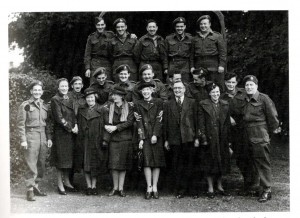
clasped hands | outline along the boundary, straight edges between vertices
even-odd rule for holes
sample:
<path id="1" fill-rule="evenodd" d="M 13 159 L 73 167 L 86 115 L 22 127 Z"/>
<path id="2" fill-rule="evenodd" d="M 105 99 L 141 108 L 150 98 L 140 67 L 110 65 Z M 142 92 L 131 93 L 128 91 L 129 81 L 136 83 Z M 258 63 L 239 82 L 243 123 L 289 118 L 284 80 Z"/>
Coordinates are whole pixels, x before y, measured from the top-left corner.
<path id="1" fill-rule="evenodd" d="M 117 130 L 117 126 L 109 125 L 105 125 L 105 130 L 110 133 L 112 133 Z"/>

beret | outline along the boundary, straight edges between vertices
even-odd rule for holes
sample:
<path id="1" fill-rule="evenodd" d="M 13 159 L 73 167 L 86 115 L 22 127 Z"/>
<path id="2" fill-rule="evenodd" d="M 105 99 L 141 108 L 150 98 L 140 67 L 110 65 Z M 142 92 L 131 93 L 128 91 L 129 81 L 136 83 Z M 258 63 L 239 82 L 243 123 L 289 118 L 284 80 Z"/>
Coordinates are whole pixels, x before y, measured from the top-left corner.
<path id="1" fill-rule="evenodd" d="M 119 18 L 115 20 L 113 24 L 113 25 L 115 28 L 117 24 L 123 22 L 121 23 L 125 23 L 126 25 L 126 20 L 123 18 Z"/>
<path id="2" fill-rule="evenodd" d="M 185 18 L 181 17 L 176 18 L 173 22 L 173 26 L 174 26 L 178 23 L 182 23 L 186 24 L 186 22 Z"/>
<path id="3" fill-rule="evenodd" d="M 106 68 L 102 67 L 100 67 L 96 69 L 93 75 L 94 79 L 95 78 L 99 75 L 103 73 L 107 74 L 106 73 Z"/>
<path id="4" fill-rule="evenodd" d="M 43 83 L 40 81 L 38 80 L 34 80 L 36 81 L 31 82 L 29 86 L 29 90 L 31 90 L 34 86 L 38 85 L 42 87 L 43 89 Z"/>
<path id="5" fill-rule="evenodd" d="M 245 76 L 243 80 L 244 84 L 249 81 L 251 81 L 255 83 L 256 84 L 258 84 L 258 82 L 257 78 L 253 75 L 249 75 Z"/>
<path id="6" fill-rule="evenodd" d="M 117 74 L 118 74 L 122 71 L 127 70 L 129 74 L 130 72 L 131 74 L 131 70 L 129 66 L 130 65 L 125 64 L 121 64 L 123 65 L 118 66 L 115 71 L 116 73 Z"/>
<path id="7" fill-rule="evenodd" d="M 201 67 L 199 68 L 194 70 L 192 74 L 194 75 L 198 75 L 200 77 L 198 78 L 205 77 L 206 77 L 208 73 L 207 69 Z"/>
<path id="8" fill-rule="evenodd" d="M 112 94 L 126 95 L 127 94 L 126 90 L 122 87 L 117 85 L 118 86 L 114 86 L 111 92 L 112 92 Z"/>
<path id="9" fill-rule="evenodd" d="M 103 21 L 105 20 L 101 17 L 95 17 L 95 21 L 94 19 L 95 25 L 101 21 L 103 20 Z"/>
<path id="10" fill-rule="evenodd" d="M 70 84 L 73 84 L 75 81 L 79 80 L 83 81 L 81 77 L 79 76 L 74 76 L 70 82 Z"/>
<path id="11" fill-rule="evenodd" d="M 213 82 L 210 83 L 208 83 L 205 87 L 207 92 L 209 93 L 214 89 L 217 87 L 219 87 L 220 90 L 220 86 L 217 84 Z"/>
<path id="12" fill-rule="evenodd" d="M 94 88 L 90 87 L 84 90 L 84 96 L 86 97 L 91 94 L 96 94 L 97 92 Z"/>
<path id="13" fill-rule="evenodd" d="M 153 87 L 154 89 L 155 85 L 153 83 L 147 82 L 144 82 L 140 83 L 140 84 L 138 88 L 139 90 L 143 90 L 141 89 L 148 87 Z"/>
<path id="14" fill-rule="evenodd" d="M 150 64 L 146 64 L 144 65 L 140 68 L 139 73 L 142 74 L 145 70 L 149 70 L 149 69 L 153 70 L 152 66 Z"/>
<path id="15" fill-rule="evenodd" d="M 211 17 L 208 15 L 204 15 L 200 17 L 197 21 L 197 25 L 200 25 L 200 22 L 204 19 L 208 19 L 211 23 Z"/>

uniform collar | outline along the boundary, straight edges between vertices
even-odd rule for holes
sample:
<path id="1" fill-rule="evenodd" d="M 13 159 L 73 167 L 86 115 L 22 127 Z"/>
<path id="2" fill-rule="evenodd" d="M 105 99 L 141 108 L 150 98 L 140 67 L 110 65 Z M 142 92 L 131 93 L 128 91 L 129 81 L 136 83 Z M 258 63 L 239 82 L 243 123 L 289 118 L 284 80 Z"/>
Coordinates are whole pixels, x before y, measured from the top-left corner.
<path id="1" fill-rule="evenodd" d="M 174 38 L 175 36 L 179 41 L 183 41 L 186 37 L 186 33 L 184 31 L 183 36 L 181 40 L 181 36 L 179 36 L 176 32 L 175 34 Z"/>
<path id="2" fill-rule="evenodd" d="M 246 99 L 249 103 L 251 100 L 251 99 L 256 100 L 254 101 L 258 102 L 259 92 L 258 90 L 255 94 L 254 93 L 250 99 L 248 95 L 246 95 Z"/>
<path id="3" fill-rule="evenodd" d="M 197 32 L 200 37 L 202 38 L 206 38 L 208 35 L 213 34 L 213 32 L 211 28 L 208 32 L 209 33 L 203 33 L 200 31 Z"/>

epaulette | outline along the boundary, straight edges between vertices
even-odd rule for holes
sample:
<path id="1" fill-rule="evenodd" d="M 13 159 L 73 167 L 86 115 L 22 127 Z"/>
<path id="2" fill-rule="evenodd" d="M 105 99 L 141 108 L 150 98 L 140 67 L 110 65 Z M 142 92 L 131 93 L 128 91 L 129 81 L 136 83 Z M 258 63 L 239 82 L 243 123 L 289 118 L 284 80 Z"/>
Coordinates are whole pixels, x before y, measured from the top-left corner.
<path id="1" fill-rule="evenodd" d="M 131 80 L 129 82 L 134 84 L 138 84 L 137 83 L 136 81 Z"/>
<path id="2" fill-rule="evenodd" d="M 114 82 L 110 80 L 106 80 L 106 82 L 111 84 L 114 85 L 115 83 Z"/>
<path id="3" fill-rule="evenodd" d="M 152 79 L 157 82 L 163 83 L 157 78 Z"/>
<path id="4" fill-rule="evenodd" d="M 185 33 L 186 36 L 191 37 L 192 37 L 192 34 L 188 33 Z"/>
<path id="5" fill-rule="evenodd" d="M 105 35 L 110 37 L 111 38 L 115 36 L 114 32 L 112 31 L 105 31 Z"/>
<path id="6" fill-rule="evenodd" d="M 89 36 L 95 35 L 97 32 L 98 31 L 91 33 Z"/>
<path id="7" fill-rule="evenodd" d="M 214 31 L 212 32 L 218 35 L 220 35 L 222 34 L 216 31 Z"/>
<path id="8" fill-rule="evenodd" d="M 166 35 L 166 39 L 167 39 L 171 38 L 175 36 L 175 33 L 173 33 L 171 34 L 167 36 Z"/>

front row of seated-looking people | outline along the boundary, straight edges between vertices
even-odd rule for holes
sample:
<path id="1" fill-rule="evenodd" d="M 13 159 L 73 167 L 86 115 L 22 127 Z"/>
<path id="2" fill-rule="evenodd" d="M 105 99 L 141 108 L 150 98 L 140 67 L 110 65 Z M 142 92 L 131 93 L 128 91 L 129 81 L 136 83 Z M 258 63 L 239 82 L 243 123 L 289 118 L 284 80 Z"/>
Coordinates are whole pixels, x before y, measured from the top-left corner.
<path id="1" fill-rule="evenodd" d="M 147 188 L 145 194 L 146 199 L 159 198 L 158 183 L 161 169 L 171 162 L 172 180 L 174 184 L 176 198 L 182 198 L 188 194 L 187 189 L 193 188 L 199 178 L 193 171 L 198 168 L 207 182 L 207 197 L 214 198 L 216 194 L 226 196 L 231 194 L 223 187 L 222 178 L 230 169 L 230 159 L 233 153 L 244 180 L 244 188 L 238 194 L 247 195 L 257 194 L 257 187 L 261 185 L 263 189 L 258 198 L 259 202 L 265 202 L 271 199 L 271 191 L 270 138 L 269 133 L 279 133 L 277 114 L 274 104 L 268 96 L 258 91 L 258 79 L 251 74 L 244 78 L 245 89 L 237 88 L 237 74 L 227 73 L 225 79 L 226 90 L 222 93 L 219 85 L 205 80 L 205 69 L 195 69 L 194 82 L 186 84 L 181 81 L 180 74 L 174 74 L 167 90 L 164 84 L 153 79 L 152 67 L 148 64 L 141 67 L 140 75 L 144 79 L 137 84 L 129 82 L 130 69 L 129 65 L 121 65 L 116 70 L 120 79 L 119 83 L 106 88 L 105 67 L 96 69 L 96 80 L 100 82 L 96 88 L 92 85 L 81 94 L 82 80 L 78 75 L 71 80 L 73 90 L 69 93 L 69 83 L 67 79 L 62 78 L 57 81 L 58 92 L 51 100 L 51 108 L 41 100 L 44 85 L 39 81 L 33 82 L 29 88 L 32 97 L 21 104 L 18 113 L 18 130 L 21 142 L 21 146 L 25 149 L 27 200 L 34 201 L 36 196 L 47 196 L 38 185 L 44 174 L 47 148 L 52 146 L 51 155 L 57 170 L 57 188 L 59 194 L 65 195 L 69 192 L 77 192 L 73 179 L 74 172 L 83 171 L 87 186 L 86 195 L 98 195 L 97 179 L 109 169 L 111 173 L 113 184 L 108 196 L 118 195 L 125 198 L 124 184 L 126 173 L 133 168 L 133 151 L 137 148 L 142 151 L 142 161 Z M 48 122 L 51 110 L 53 126 L 53 146 Z M 194 192 L 193 197 L 198 198 L 200 193 Z"/>

